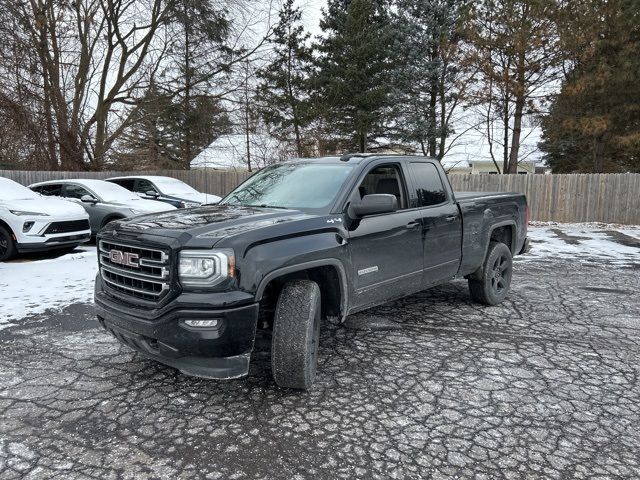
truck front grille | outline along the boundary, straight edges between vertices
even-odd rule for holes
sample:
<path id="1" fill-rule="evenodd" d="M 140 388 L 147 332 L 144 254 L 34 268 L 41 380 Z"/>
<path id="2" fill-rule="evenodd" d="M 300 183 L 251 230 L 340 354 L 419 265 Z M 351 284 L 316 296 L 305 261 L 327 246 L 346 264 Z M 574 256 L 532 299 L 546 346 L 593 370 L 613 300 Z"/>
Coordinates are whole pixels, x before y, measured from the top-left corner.
<path id="1" fill-rule="evenodd" d="M 101 276 L 107 287 L 129 297 L 149 301 L 159 301 L 169 290 L 171 280 L 170 275 L 170 262 L 169 254 L 163 250 L 118 243 L 104 240 L 99 240 L 99 263 Z"/>
<path id="2" fill-rule="evenodd" d="M 56 234 L 76 232 L 83 231 L 91 229 L 90 228 L 89 220 L 79 220 L 75 221 L 68 221 L 54 222 L 49 225 L 43 234 Z"/>

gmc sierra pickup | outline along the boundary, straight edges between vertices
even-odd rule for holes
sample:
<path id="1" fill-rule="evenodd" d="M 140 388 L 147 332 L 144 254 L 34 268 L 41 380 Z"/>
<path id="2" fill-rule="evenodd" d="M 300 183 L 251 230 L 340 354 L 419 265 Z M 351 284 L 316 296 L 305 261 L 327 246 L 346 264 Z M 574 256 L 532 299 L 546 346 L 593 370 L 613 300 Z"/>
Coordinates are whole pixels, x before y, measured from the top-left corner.
<path id="1" fill-rule="evenodd" d="M 125 345 L 189 375 L 219 379 L 246 376 L 257 328 L 272 330 L 271 372 L 278 386 L 307 389 L 315 379 L 321 317 L 344 318 L 348 315 L 431 287 L 461 276 L 467 279 L 472 300 L 492 306 L 506 298 L 512 277 L 512 256 L 527 249 L 527 206 L 525 196 L 515 193 L 454 193 L 439 162 L 424 157 L 351 155 L 298 160 L 267 167 L 253 175 L 216 205 L 113 221 L 98 234 L 99 270 L 94 295 L 100 324 Z"/>

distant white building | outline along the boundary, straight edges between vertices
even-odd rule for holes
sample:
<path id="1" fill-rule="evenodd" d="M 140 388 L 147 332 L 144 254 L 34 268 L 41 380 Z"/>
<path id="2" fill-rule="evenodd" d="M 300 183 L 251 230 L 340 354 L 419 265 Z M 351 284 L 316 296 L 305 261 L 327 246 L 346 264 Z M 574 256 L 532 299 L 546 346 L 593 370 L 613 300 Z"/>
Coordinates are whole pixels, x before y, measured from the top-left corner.
<path id="1" fill-rule="evenodd" d="M 244 134 L 230 134 L 221 136 L 191 161 L 191 168 L 227 169 L 248 170 L 248 158 L 250 157 L 252 169 L 258 169 L 275 162 L 284 160 L 289 157 L 282 144 L 275 138 L 267 134 L 252 133 L 248 137 Z"/>
<path id="2" fill-rule="evenodd" d="M 501 173 L 503 166 L 502 156 L 503 152 L 502 145 L 498 143 L 498 138 L 494 138 L 493 145 L 490 145 L 484 132 L 479 127 L 469 129 L 458 137 L 454 134 L 450 139 L 451 144 L 442 161 L 444 168 L 450 173 L 481 174 L 479 173 L 494 174 Z M 536 167 L 543 165 L 542 158 L 543 154 L 537 146 L 541 139 L 542 132 L 539 126 L 523 127 L 521 135 L 521 143 L 519 153 L 518 173 L 536 173 Z M 492 159 L 492 152 L 500 170 L 498 172 Z"/>

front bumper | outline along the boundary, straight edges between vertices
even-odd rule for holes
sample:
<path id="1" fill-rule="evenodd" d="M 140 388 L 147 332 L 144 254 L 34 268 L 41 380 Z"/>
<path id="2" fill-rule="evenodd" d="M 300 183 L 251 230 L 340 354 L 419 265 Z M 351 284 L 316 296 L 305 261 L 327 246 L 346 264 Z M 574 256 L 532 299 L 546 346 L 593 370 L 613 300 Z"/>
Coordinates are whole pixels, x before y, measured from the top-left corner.
<path id="1" fill-rule="evenodd" d="M 188 375 L 216 379 L 227 379 L 241 377 L 248 373 L 250 356 L 253 349 L 258 315 L 258 303 L 253 303 L 235 307 L 216 308 L 209 304 L 182 306 L 179 297 L 170 303 L 176 308 L 163 308 L 161 312 L 151 312 L 145 309 L 125 306 L 102 291 L 101 281 L 98 276 L 95 301 L 98 319 L 102 327 L 111 333 L 122 343 L 149 357 L 179 370 Z M 216 328 L 196 328 L 186 325 L 185 320 L 192 319 L 218 319 Z"/>
<path id="2" fill-rule="evenodd" d="M 91 231 L 86 231 L 84 232 L 44 237 L 33 237 L 26 240 L 28 241 L 18 241 L 16 245 L 18 252 L 22 253 L 27 252 L 35 252 L 44 251 L 80 245 L 80 244 L 88 242 L 91 238 Z"/>

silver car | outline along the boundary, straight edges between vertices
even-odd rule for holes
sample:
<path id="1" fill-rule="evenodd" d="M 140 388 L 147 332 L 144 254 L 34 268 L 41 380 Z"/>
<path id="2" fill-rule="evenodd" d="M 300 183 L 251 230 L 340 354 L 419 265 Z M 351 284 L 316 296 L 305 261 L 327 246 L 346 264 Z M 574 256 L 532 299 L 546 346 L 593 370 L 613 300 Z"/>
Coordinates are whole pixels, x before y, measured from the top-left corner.
<path id="1" fill-rule="evenodd" d="M 84 207 L 90 218 L 91 231 L 94 235 L 109 222 L 120 219 L 150 213 L 172 210 L 177 208 L 162 202 L 142 199 L 137 195 L 118 185 L 106 181 L 89 179 L 74 179 L 42 182 L 30 185 L 30 189 L 44 196 L 55 196 L 76 202 Z"/>

